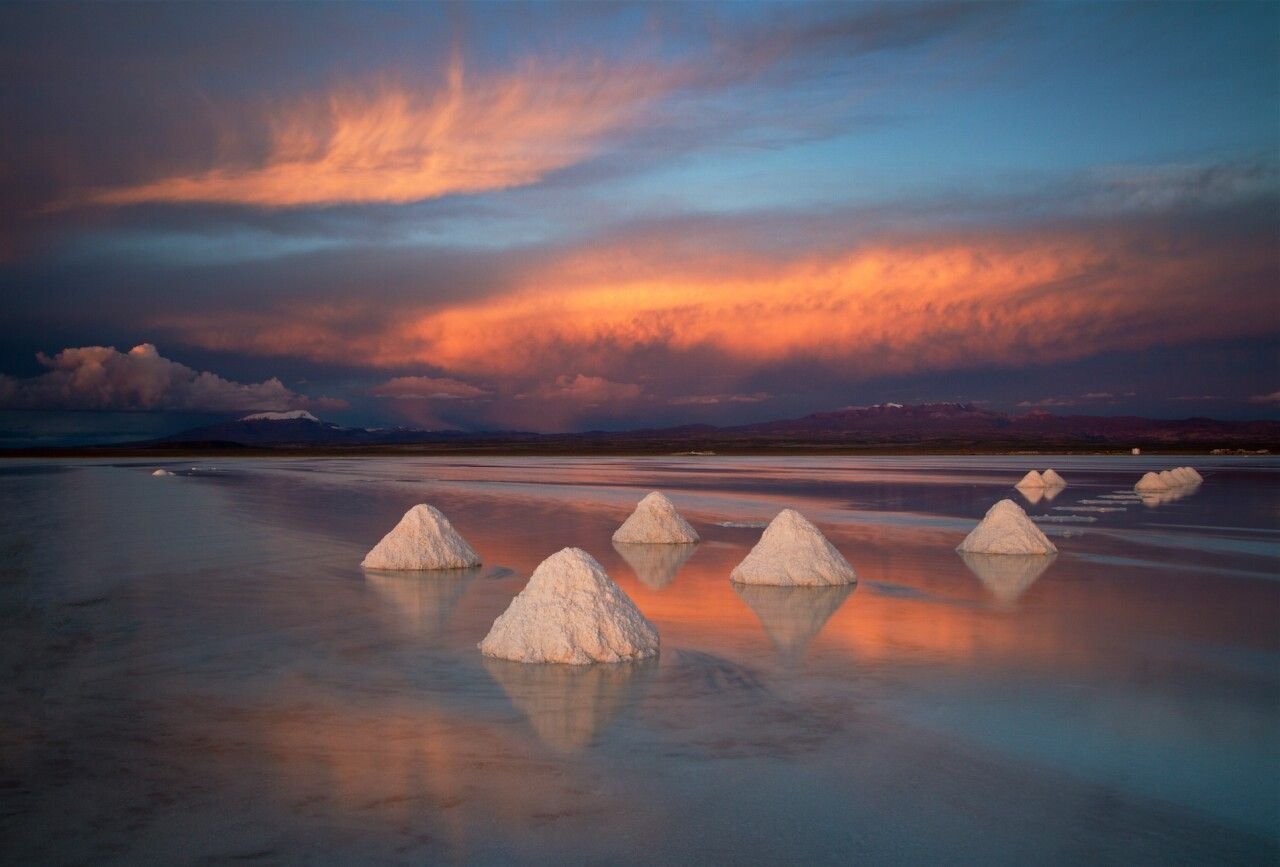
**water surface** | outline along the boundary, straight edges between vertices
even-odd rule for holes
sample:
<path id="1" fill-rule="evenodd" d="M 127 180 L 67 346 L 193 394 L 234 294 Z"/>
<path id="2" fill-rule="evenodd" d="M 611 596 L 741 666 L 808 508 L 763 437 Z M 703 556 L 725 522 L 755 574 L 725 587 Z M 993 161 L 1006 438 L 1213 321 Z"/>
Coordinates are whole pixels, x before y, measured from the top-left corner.
<path id="1" fill-rule="evenodd" d="M 875 862 L 1088 863 L 1274 862 L 1280 852 L 1280 461 L 1196 459 L 1206 483 L 1177 497 L 1137 499 L 1130 489 L 1141 473 L 1170 463 L 1148 458 L 702 458 L 245 460 L 163 464 L 179 475 L 153 479 L 154 464 L 0 462 L 0 699 L 0 855 L 6 863 L 249 861 L 311 863 L 830 863 Z M 661 657 L 642 666 L 525 666 L 481 658 L 474 647 L 541 559 L 569 544 L 591 551 L 662 632 Z M 726 579 L 771 516 L 789 505 L 816 521 L 858 570 L 857 589 L 737 588 Z M 479 569 L 447 574 L 363 573 L 361 556 L 417 501 L 442 508 L 485 560 Z M 1009 495 L 1026 507 L 1061 549 L 1055 558 L 960 557 L 953 549 L 993 501 Z M 641 495 L 664 489 L 704 537 L 697 547 L 613 546 L 609 537 Z M 1071 486 L 1033 503 L 1009 487 L 1029 468 L 1056 467 Z"/>

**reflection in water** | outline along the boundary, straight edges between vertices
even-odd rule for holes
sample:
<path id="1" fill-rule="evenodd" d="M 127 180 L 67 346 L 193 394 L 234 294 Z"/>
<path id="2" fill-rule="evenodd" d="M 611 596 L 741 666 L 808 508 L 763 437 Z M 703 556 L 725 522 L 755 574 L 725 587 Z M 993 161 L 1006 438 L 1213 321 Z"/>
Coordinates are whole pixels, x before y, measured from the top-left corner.
<path id="1" fill-rule="evenodd" d="M 573 753 L 585 748 L 631 700 L 638 699 L 657 671 L 658 658 L 622 663 L 577 665 L 521 663 L 484 656 L 483 663 L 488 672 L 507 694 L 514 705 L 525 715 L 538 737 L 549 746 L 562 753 Z"/>
<path id="2" fill-rule="evenodd" d="M 1190 485 L 1178 487 L 1173 487 L 1163 491 L 1156 491 L 1138 492 L 1144 506 L 1155 507 L 1175 502 L 1191 495 L 1199 489 L 1199 482 Z"/>
<path id="3" fill-rule="evenodd" d="M 648 587 L 655 590 L 661 589 L 673 581 L 678 571 L 698 547 L 696 543 L 678 544 L 649 544 L 614 542 L 613 546 L 631 568 L 639 580 Z"/>
<path id="4" fill-rule="evenodd" d="M 967 566 L 979 579 L 991 594 L 1004 604 L 1011 604 L 1029 588 L 1048 568 L 1056 558 L 1056 554 L 1037 555 L 986 554 L 966 552 L 959 553 Z"/>
<path id="5" fill-rule="evenodd" d="M 734 582 L 732 587 L 758 618 L 766 633 L 784 659 L 795 660 L 802 656 L 808 645 L 820 632 L 831 616 L 839 609 L 853 589 L 854 585 L 839 585 L 820 587 L 795 587 L 756 585 L 745 585 Z"/>
<path id="6" fill-rule="evenodd" d="M 1045 488 L 1039 487 L 1024 486 L 1015 488 L 1026 499 L 1029 504 L 1034 505 L 1041 501 L 1041 499 L 1045 497 L 1046 493 Z"/>
<path id="7" fill-rule="evenodd" d="M 1056 498 L 1065 488 L 1065 485 L 1059 485 L 1055 486 L 1048 486 L 1042 490 L 1044 500 L 1050 502 Z"/>
<path id="8" fill-rule="evenodd" d="M 456 606 L 471 584 L 471 580 L 480 570 L 479 566 L 469 569 L 457 570 L 392 572 L 365 570 L 366 580 L 386 599 L 394 604 L 412 625 L 426 635 L 437 635 L 443 632 Z"/>

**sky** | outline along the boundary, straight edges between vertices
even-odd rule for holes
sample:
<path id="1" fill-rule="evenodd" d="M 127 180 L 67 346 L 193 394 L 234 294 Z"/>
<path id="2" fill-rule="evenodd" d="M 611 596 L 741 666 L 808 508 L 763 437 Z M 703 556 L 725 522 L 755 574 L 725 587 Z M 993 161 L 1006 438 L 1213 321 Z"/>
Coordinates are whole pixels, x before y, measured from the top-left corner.
<path id="1" fill-rule="evenodd" d="M 0 4 L 0 196 L 0 445 L 139 437 L 257 410 L 305 408 L 330 421 L 363 426 L 558 431 L 757 421 L 872 403 L 966 402 L 1010 412 L 1280 419 L 1280 3 L 946 3 L 114 4 Z"/>

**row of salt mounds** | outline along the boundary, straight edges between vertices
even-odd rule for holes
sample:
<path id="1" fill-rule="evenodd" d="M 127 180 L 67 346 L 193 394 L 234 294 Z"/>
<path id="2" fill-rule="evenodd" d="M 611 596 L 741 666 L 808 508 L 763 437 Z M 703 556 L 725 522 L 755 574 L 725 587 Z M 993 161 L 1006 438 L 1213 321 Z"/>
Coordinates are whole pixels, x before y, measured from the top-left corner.
<path id="1" fill-rule="evenodd" d="M 759 541 L 730 575 L 731 582 L 784 586 L 827 586 L 856 583 L 855 571 L 848 562 L 814 525 L 793 509 L 784 509 L 767 526 Z"/>
<path id="2" fill-rule="evenodd" d="M 660 492 L 654 491 L 643 498 L 632 513 L 613 535 L 612 540 L 617 543 L 670 544 L 696 543 L 701 540 L 696 531 L 679 513 L 669 499 Z"/>
<path id="3" fill-rule="evenodd" d="M 1055 546 L 1016 503 L 1005 498 L 992 506 L 983 519 L 957 548 L 956 551 L 981 554 L 1049 554 L 1058 552 Z"/>
<path id="4" fill-rule="evenodd" d="M 565 548 L 543 561 L 532 574 L 526 587 L 515 597 L 478 646 L 483 655 L 520 662 L 582 664 L 597 662 L 621 662 L 650 658 L 659 652 L 659 637 L 655 628 L 591 555 L 579 548 Z"/>
<path id="5" fill-rule="evenodd" d="M 438 510 L 428 504 L 417 504 L 406 513 L 400 521 L 366 556 L 361 564 L 364 568 L 386 570 L 421 570 L 460 569 L 480 565 L 480 560 L 477 554 L 452 526 L 448 519 Z"/>
<path id="6" fill-rule="evenodd" d="M 1200 484 L 1204 479 L 1196 470 L 1190 467 L 1179 467 L 1172 470 L 1167 470 L 1156 472 L 1147 472 L 1133 488 L 1138 492 L 1161 492 Z"/>
<path id="7" fill-rule="evenodd" d="M 1014 486 L 1019 489 L 1030 488 L 1056 488 L 1065 487 L 1066 483 L 1062 476 L 1051 468 L 1045 470 L 1043 474 L 1035 470 L 1031 470 Z"/>

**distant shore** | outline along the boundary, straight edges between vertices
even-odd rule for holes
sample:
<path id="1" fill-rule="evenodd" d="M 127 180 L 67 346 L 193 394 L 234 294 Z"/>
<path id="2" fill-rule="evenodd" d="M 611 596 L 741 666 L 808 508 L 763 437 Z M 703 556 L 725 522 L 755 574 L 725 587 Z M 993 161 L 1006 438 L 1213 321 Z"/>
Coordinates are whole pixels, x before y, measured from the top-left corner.
<path id="1" fill-rule="evenodd" d="M 1070 443 L 923 443 L 855 444 L 821 443 L 718 443 L 701 445 L 646 443 L 628 444 L 610 443 L 466 444 L 462 443 L 391 446 L 318 447 L 312 446 L 253 447 L 249 446 L 184 444 L 167 447 L 141 446 L 85 446 L 0 449 L 0 459 L 148 459 L 160 461 L 184 458 L 295 458 L 510 457 L 628 457 L 813 456 L 934 456 L 1101 455 L 1132 456 L 1132 447 Z M 1230 456 L 1268 456 L 1279 451 L 1273 444 L 1154 444 L 1140 445 L 1141 455 Z"/>

